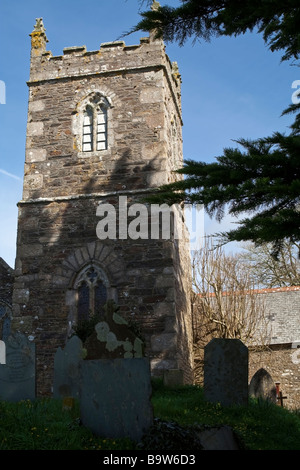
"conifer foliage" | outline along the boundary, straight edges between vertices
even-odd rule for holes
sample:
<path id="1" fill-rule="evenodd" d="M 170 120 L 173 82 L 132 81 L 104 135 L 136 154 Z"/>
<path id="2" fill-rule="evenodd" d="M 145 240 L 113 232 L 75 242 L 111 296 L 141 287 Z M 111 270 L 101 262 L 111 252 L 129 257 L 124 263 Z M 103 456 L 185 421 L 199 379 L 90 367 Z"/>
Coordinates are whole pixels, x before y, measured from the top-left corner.
<path id="1" fill-rule="evenodd" d="M 213 37 L 223 35 L 234 36 L 255 30 L 263 34 L 264 39 L 272 51 L 279 50 L 284 50 L 283 60 L 299 57 L 299 39 L 300 9 L 299 0 L 181 0 L 180 7 L 160 6 L 158 2 L 150 0 L 140 0 L 141 4 L 153 4 L 150 11 L 141 12 L 142 20 L 129 32 L 155 30 L 157 36 L 167 42 L 177 41 L 182 46 L 188 38 L 192 37 L 196 40 L 209 40 Z"/>
<path id="2" fill-rule="evenodd" d="M 224 242 L 248 240 L 258 244 L 272 242 L 276 252 L 286 240 L 294 243 L 300 241 L 300 102 L 290 106 L 282 114 L 295 113 L 295 119 L 287 135 L 275 131 L 272 136 L 255 140 L 240 139 L 238 148 L 225 148 L 223 155 L 217 157 L 213 163 L 199 162 L 187 159 L 178 173 L 186 176 L 174 183 L 161 187 L 151 201 L 173 203 L 186 202 L 196 204 L 203 204 L 209 215 L 221 221 L 226 211 L 239 218 L 236 228 L 221 234 Z M 157 5 L 149 11 L 141 13 L 143 19 L 133 30 L 155 30 L 157 36 L 167 41 L 176 41 L 182 46 L 188 38 L 209 40 L 214 36 L 222 35 L 235 36 L 253 30 L 261 34 L 271 51 L 279 50 L 283 51 L 282 60 L 293 60 L 295 65 L 299 66 L 300 42 L 300 5 L 298 0 L 224 0 L 181 0 L 182 5 L 177 8 Z"/>

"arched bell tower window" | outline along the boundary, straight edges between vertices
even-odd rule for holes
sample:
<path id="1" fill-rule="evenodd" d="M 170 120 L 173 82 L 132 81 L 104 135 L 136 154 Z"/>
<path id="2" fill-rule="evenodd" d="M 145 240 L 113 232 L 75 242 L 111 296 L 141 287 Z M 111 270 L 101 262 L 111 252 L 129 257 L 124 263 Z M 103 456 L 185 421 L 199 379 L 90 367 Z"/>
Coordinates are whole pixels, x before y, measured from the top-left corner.
<path id="1" fill-rule="evenodd" d="M 79 273 L 75 282 L 75 286 L 77 301 L 77 320 L 78 322 L 89 319 L 91 315 L 98 315 L 102 316 L 104 313 L 104 306 L 108 299 L 108 281 L 104 272 L 99 267 L 91 265 L 85 268 Z"/>
<path id="2" fill-rule="evenodd" d="M 89 152 L 105 150 L 107 149 L 107 110 L 109 106 L 108 101 L 99 93 L 95 93 L 90 98 L 88 103 L 85 108 L 83 115 L 82 144 L 82 148 L 83 152 Z"/>

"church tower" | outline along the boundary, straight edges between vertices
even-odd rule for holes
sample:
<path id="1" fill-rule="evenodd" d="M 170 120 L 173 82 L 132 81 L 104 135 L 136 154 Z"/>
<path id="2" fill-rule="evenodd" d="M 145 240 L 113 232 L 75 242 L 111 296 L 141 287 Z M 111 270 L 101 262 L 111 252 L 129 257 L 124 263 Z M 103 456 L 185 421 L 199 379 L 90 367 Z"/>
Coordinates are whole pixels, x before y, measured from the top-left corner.
<path id="1" fill-rule="evenodd" d="M 150 359 L 152 375 L 160 375 L 167 369 L 182 369 L 186 384 L 193 381 L 191 317 L 189 294 L 191 288 L 189 250 L 189 241 L 184 230 L 179 238 L 174 237 L 174 218 L 183 224 L 181 214 L 170 213 L 171 227 L 169 237 L 142 227 L 139 218 L 146 206 L 142 199 L 160 185 L 175 180 L 173 170 L 182 164 L 181 80 L 176 63 L 169 62 L 163 42 L 152 37 L 142 38 L 139 45 L 127 46 L 121 41 L 101 44 L 99 50 L 88 52 L 84 46 L 64 48 L 62 56 L 53 56 L 46 46 L 48 41 L 42 19 L 37 19 L 31 37 L 31 52 L 28 115 L 23 194 L 19 203 L 17 251 L 13 304 L 13 328 L 26 333 L 36 345 L 37 396 L 50 395 L 53 383 L 54 355 L 58 347 L 64 347 L 78 321 L 98 312 L 109 298 L 119 306 L 119 313 L 139 326 L 145 341 L 145 353 Z M 103 221 L 105 217 L 109 229 L 105 238 Z M 150 215 L 145 222 L 153 222 Z"/>

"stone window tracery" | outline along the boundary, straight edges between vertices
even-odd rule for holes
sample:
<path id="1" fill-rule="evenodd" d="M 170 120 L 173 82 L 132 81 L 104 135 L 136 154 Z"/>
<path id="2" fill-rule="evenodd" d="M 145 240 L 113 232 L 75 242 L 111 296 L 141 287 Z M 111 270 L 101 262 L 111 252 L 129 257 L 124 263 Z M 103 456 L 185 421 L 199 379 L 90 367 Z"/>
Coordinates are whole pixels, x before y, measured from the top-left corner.
<path id="1" fill-rule="evenodd" d="M 82 151 L 85 152 L 99 151 L 107 149 L 107 112 L 109 104 L 105 97 L 99 93 L 95 93 L 89 98 L 88 103 L 85 107 L 83 115 L 82 142 Z"/>
<path id="2" fill-rule="evenodd" d="M 99 314 L 103 316 L 104 312 L 103 308 L 108 298 L 108 282 L 107 278 L 102 270 L 95 266 L 88 266 L 79 273 L 74 286 L 77 293 L 77 320 L 78 322 L 89 319 L 91 315 Z"/>

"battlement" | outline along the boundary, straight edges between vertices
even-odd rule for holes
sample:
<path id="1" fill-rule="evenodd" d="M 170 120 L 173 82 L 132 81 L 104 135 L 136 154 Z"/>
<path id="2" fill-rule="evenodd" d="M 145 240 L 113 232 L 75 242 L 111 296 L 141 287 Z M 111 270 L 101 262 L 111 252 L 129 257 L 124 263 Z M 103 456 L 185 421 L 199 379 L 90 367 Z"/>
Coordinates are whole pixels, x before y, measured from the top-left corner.
<path id="1" fill-rule="evenodd" d="M 166 75 L 175 98 L 179 106 L 181 90 L 181 79 L 176 62 L 171 62 L 165 51 L 165 46 L 163 41 L 154 39 L 152 35 L 140 39 L 140 44 L 134 45 L 126 45 L 124 41 L 117 41 L 101 43 L 99 50 L 91 51 L 87 51 L 86 46 L 77 46 L 67 47 L 63 49 L 63 54 L 58 56 L 53 56 L 51 51 L 46 51 L 46 44 L 49 42 L 46 36 L 42 18 L 38 18 L 31 34 L 31 54 L 30 77 L 28 84 L 31 85 L 46 81 L 100 75 L 114 75 L 144 70 L 154 70 L 163 69 Z"/>

